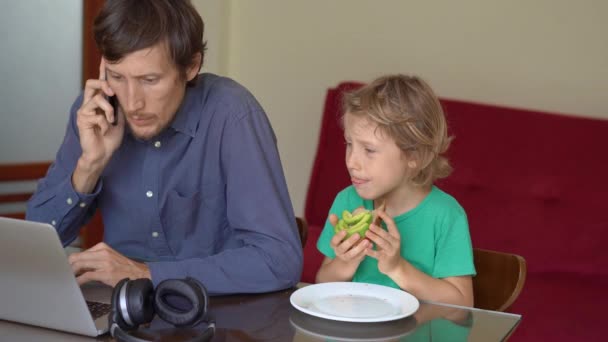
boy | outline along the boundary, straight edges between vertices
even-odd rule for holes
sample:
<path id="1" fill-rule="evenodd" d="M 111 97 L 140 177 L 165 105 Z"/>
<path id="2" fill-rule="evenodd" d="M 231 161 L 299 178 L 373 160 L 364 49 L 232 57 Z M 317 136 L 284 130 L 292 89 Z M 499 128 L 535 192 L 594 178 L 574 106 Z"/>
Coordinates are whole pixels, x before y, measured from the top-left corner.
<path id="1" fill-rule="evenodd" d="M 451 167 L 443 155 L 447 150 L 451 139 L 447 135 L 447 125 L 440 103 L 431 88 L 420 78 L 399 75 L 381 77 L 368 85 L 345 96 L 343 122 L 346 145 L 346 164 L 353 184 L 338 194 L 330 211 L 329 219 L 317 243 L 318 249 L 326 256 L 317 274 L 317 282 L 348 281 L 373 283 L 404 289 L 420 299 L 473 307 L 472 277 L 475 273 L 466 213 L 454 198 L 433 185 L 434 180 L 450 175 Z M 370 210 L 376 208 L 375 213 L 385 224 L 386 230 L 372 223 L 363 240 L 357 233 L 346 239 L 346 232 L 333 233 L 339 215 L 345 210 L 352 211 L 360 206 Z M 378 208 L 382 202 L 386 208 Z"/>

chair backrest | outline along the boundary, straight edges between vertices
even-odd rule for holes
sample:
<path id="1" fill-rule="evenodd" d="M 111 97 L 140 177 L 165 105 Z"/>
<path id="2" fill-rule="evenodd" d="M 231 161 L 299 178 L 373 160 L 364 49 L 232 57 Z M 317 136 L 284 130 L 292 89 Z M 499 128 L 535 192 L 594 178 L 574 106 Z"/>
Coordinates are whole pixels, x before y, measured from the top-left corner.
<path id="1" fill-rule="evenodd" d="M 330 207 L 337 193 L 350 184 L 350 177 L 346 168 L 344 159 L 345 151 L 343 132 L 340 126 L 340 119 L 342 112 L 342 100 L 344 93 L 360 87 L 364 84 L 353 82 L 342 82 L 337 87 L 328 89 L 325 101 L 316 153 L 311 173 L 305 204 L 305 217 L 310 226 L 321 227 L 325 224 Z"/>
<path id="2" fill-rule="evenodd" d="M 476 308 L 498 311 L 504 311 L 508 309 L 518 297 L 523 288 L 525 282 L 527 271 L 526 262 L 524 258 L 518 255 L 476 248 L 474 248 L 474 261 L 477 273 L 473 280 L 474 299 Z"/>
<path id="3" fill-rule="evenodd" d="M 16 183 L 28 182 L 32 182 L 44 177 L 50 165 L 50 162 L 40 162 L 36 163 L 6 164 L 0 165 L 0 183 L 4 185 L 19 185 Z M 19 188 L 19 190 L 7 190 L 0 194 L 0 204 L 9 208 L 7 212 L 0 213 L 0 216 L 22 219 L 25 219 L 25 204 L 33 194 L 33 190 Z"/>
<path id="4" fill-rule="evenodd" d="M 300 217 L 296 217 L 296 221 L 300 238 L 301 240 L 302 248 L 304 248 L 306 244 L 308 235 L 308 226 L 307 222 L 304 218 Z"/>

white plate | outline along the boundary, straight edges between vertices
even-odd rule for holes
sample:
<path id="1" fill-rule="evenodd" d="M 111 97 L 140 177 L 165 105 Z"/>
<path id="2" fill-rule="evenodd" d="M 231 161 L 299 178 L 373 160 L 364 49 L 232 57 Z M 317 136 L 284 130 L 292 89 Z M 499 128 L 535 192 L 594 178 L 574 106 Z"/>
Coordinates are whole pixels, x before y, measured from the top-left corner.
<path id="1" fill-rule="evenodd" d="M 290 297 L 290 301 L 293 306 L 301 311 L 314 316 L 334 320 L 352 322 L 381 322 L 395 320 L 409 316 L 416 312 L 419 306 L 418 300 L 410 294 L 404 291 L 380 285 L 351 282 L 331 282 L 311 285 L 296 290 Z"/>

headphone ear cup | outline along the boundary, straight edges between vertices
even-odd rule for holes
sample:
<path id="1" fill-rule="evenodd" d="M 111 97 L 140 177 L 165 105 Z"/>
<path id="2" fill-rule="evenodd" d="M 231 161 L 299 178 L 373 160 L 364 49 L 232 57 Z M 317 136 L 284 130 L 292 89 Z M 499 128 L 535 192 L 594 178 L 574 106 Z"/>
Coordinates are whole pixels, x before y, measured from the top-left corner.
<path id="1" fill-rule="evenodd" d="M 206 315 L 207 301 L 207 295 L 203 285 L 189 280 L 169 279 L 161 282 L 156 288 L 154 298 L 154 307 L 157 315 L 164 320 L 176 326 L 190 326 L 198 322 Z M 185 298 L 191 305 L 190 310 L 181 309 L 170 304 L 167 300 L 169 296 L 175 296 Z"/>
<path id="2" fill-rule="evenodd" d="M 188 277 L 184 280 L 188 282 L 195 288 L 195 291 L 200 292 L 202 299 L 201 303 L 201 307 L 202 313 L 201 311 L 200 315 L 199 319 L 204 320 L 208 319 L 207 318 L 209 301 L 209 297 L 206 288 L 201 282 L 194 278 Z"/>
<path id="3" fill-rule="evenodd" d="M 132 280 L 127 283 L 127 310 L 135 328 L 141 324 L 150 322 L 154 316 L 154 307 L 153 303 L 154 295 L 154 288 L 151 280 L 145 278 Z"/>
<path id="4" fill-rule="evenodd" d="M 111 329 L 114 323 L 121 329 L 127 330 L 132 328 L 124 321 L 122 315 L 122 311 L 120 305 L 120 297 L 121 289 L 126 285 L 129 280 L 128 277 L 124 279 L 120 280 L 114 288 L 112 293 L 111 304 L 111 312 L 109 316 L 109 326 Z"/>

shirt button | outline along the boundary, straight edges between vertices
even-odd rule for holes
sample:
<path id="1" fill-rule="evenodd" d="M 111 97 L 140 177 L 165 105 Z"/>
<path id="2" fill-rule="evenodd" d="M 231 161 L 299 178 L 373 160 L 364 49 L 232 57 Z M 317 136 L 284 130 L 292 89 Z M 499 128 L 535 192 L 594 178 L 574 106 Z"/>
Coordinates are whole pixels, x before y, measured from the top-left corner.
<path id="1" fill-rule="evenodd" d="M 84 208 L 86 205 L 86 203 L 82 202 L 78 205 L 82 208 Z"/>
<path id="2" fill-rule="evenodd" d="M 147 191 L 146 194 L 147 197 L 150 198 L 153 196 L 153 192 L 151 191 Z"/>
<path id="3" fill-rule="evenodd" d="M 155 231 L 156 232 L 152 232 L 152 237 L 156 238 L 157 237 L 159 236 L 159 233 Z"/>
<path id="4" fill-rule="evenodd" d="M 68 205 L 71 205 L 73 202 L 74 201 L 70 198 L 66 198 L 68 199 L 66 201 Z"/>
<path id="5" fill-rule="evenodd" d="M 56 221 L 54 220 L 52 220 L 51 223 L 54 227 L 56 225 Z"/>
<path id="6" fill-rule="evenodd" d="M 156 141 L 154 144 L 154 145 L 156 148 L 160 148 L 161 147 L 161 143 L 160 141 Z"/>

